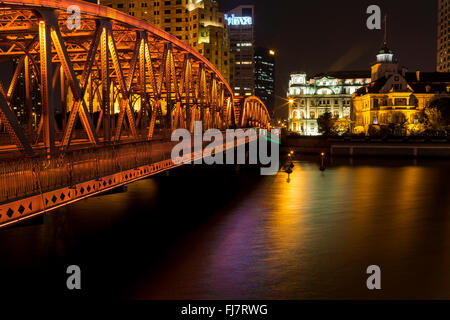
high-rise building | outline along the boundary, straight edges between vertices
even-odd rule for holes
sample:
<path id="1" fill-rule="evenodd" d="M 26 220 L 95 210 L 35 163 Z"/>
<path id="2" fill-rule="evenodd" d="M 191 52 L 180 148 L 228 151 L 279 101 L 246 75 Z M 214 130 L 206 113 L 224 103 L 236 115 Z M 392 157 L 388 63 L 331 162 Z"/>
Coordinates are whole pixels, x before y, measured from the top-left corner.
<path id="1" fill-rule="evenodd" d="M 450 72 L 450 28 L 450 0 L 438 0 L 438 21 L 437 50 L 437 72 Z"/>
<path id="2" fill-rule="evenodd" d="M 254 5 L 242 5 L 233 9 L 226 13 L 225 17 L 228 27 L 231 51 L 234 57 L 234 78 L 231 78 L 231 84 L 236 96 L 249 96 L 255 94 L 254 53 L 255 53 L 254 46 Z"/>
<path id="3" fill-rule="evenodd" d="M 254 62 L 255 66 L 254 70 L 255 74 L 255 95 L 262 100 L 272 115 L 274 108 L 275 73 L 275 51 L 267 48 L 258 47 L 255 49 Z"/>
<path id="4" fill-rule="evenodd" d="M 212 0 L 105 0 L 101 0 L 103 4 L 113 8 L 127 13 L 138 18 L 146 20 L 163 30 L 175 36 L 180 40 L 197 50 L 201 54 L 205 56 L 221 73 L 229 83 L 231 79 L 231 61 L 230 46 L 227 27 L 225 23 L 224 14 L 220 12 L 216 1 Z"/>

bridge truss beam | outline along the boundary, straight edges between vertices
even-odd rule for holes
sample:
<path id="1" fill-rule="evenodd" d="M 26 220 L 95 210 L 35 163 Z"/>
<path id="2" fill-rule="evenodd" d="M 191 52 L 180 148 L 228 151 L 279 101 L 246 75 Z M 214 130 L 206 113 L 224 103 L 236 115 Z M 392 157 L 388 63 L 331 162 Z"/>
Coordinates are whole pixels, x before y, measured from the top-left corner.
<path id="1" fill-rule="evenodd" d="M 12 62 L 15 68 L 13 76 L 7 89 L 0 83 L 0 128 L 9 134 L 11 143 L 30 155 L 44 151 L 49 157 L 56 151 L 65 151 L 70 147 L 74 138 L 90 145 L 111 144 L 152 139 L 163 136 L 177 128 L 185 128 L 193 131 L 193 121 L 203 121 L 203 129 L 216 128 L 221 129 L 258 124 L 267 127 L 269 118 L 266 109 L 259 106 L 260 100 L 247 99 L 243 111 L 237 112 L 245 117 L 237 124 L 233 99 L 233 92 L 220 73 L 207 59 L 174 37 L 141 20 L 109 8 L 76 0 L 64 0 L 56 2 L 47 0 L 9 0 L 0 2 L 0 58 L 3 63 Z M 81 29 L 69 30 L 67 26 L 69 15 L 66 11 L 71 4 L 81 8 Z M 25 83 L 25 90 L 15 90 L 20 79 Z M 76 125 L 79 118 L 82 127 Z"/>

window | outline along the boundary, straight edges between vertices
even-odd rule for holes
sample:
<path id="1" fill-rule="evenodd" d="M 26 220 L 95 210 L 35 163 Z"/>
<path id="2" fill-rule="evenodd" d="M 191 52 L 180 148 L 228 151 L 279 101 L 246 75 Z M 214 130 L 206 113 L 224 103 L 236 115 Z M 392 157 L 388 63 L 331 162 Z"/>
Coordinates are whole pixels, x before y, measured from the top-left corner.
<path id="1" fill-rule="evenodd" d="M 166 10 L 165 9 L 164 14 L 170 14 L 171 12 L 171 10 Z"/>
<path id="2" fill-rule="evenodd" d="M 135 7 L 134 3 L 130 3 L 129 6 L 129 8 L 134 8 Z"/>
<path id="3" fill-rule="evenodd" d="M 171 1 L 165 1 L 164 4 L 167 5 L 171 5 Z"/>
<path id="4" fill-rule="evenodd" d="M 117 3 L 117 8 L 122 8 L 125 6 L 121 3 L 119 3 L 118 5 Z"/>
<path id="5" fill-rule="evenodd" d="M 171 21 L 171 19 L 165 19 L 164 22 L 166 23 L 170 23 Z"/>
<path id="6" fill-rule="evenodd" d="M 182 10 L 181 9 L 177 9 L 176 12 L 178 14 L 182 13 Z"/>
<path id="7" fill-rule="evenodd" d="M 171 30 L 171 28 L 170 27 L 166 27 L 165 30 L 166 32 L 170 32 Z"/>
<path id="8" fill-rule="evenodd" d="M 176 27 L 176 31 L 182 31 L 182 27 Z M 181 39 L 180 38 L 180 40 L 181 40 Z"/>
<path id="9" fill-rule="evenodd" d="M 373 123 L 374 125 L 378 125 L 379 124 L 378 120 L 378 116 L 379 115 L 375 114 L 373 116 Z"/>

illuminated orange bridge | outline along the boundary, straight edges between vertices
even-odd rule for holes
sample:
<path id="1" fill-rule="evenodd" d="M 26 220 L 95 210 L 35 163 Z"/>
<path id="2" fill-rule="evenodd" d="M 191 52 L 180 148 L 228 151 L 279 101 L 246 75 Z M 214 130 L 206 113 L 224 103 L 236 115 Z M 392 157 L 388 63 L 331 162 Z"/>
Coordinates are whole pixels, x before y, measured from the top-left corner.
<path id="1" fill-rule="evenodd" d="M 230 87 L 215 67 L 205 58 L 173 36 L 144 21 L 107 7 L 80 1 L 16 0 L 0 1 L 0 62 L 4 71 L 13 66 L 12 75 L 2 72 L 0 76 L 0 168 L 0 226 L 11 224 L 61 206 L 174 167 L 170 155 L 173 144 L 169 138 L 174 129 L 183 128 L 193 132 L 195 121 L 202 121 L 203 129 L 254 128 L 270 129 L 270 116 L 264 104 L 256 97 L 236 100 Z M 81 22 L 79 28 L 73 28 L 73 10 L 79 7 Z"/>

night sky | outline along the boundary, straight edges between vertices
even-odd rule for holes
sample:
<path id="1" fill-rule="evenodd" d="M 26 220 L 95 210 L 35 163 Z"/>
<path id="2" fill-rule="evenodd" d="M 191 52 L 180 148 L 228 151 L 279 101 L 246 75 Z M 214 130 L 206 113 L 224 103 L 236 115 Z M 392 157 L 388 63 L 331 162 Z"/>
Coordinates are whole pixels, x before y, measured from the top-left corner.
<path id="1" fill-rule="evenodd" d="M 289 79 L 289 73 L 293 71 L 305 71 L 310 75 L 331 70 L 364 70 L 369 68 L 383 42 L 384 32 L 368 30 L 366 26 L 367 15 L 366 10 L 369 5 L 376 4 L 381 7 L 382 15 L 388 14 L 388 43 L 401 65 L 412 71 L 419 69 L 423 71 L 435 71 L 436 61 L 437 0 L 347 0 L 343 1 L 333 0 L 218 0 L 223 12 L 242 4 L 255 4 L 255 14 L 256 44 L 277 50 L 276 95 L 285 98 Z M 277 99 L 276 105 L 278 110 L 283 109 L 281 105 L 284 101 Z"/>

